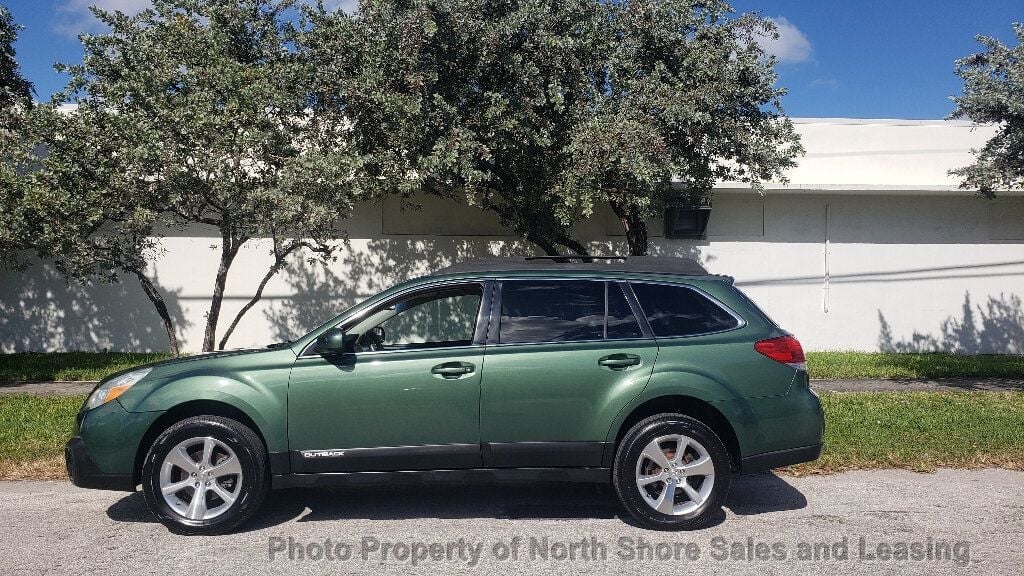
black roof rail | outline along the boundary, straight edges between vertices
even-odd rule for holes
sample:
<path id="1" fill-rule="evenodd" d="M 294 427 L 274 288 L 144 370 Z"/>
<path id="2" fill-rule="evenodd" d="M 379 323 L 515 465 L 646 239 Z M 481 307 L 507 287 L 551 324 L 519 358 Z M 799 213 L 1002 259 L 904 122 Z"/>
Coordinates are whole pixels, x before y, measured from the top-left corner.
<path id="1" fill-rule="evenodd" d="M 606 256 L 584 255 L 547 255 L 543 256 L 529 256 L 524 259 L 528 261 L 543 260 L 559 261 L 566 260 L 582 260 L 586 261 L 601 260 L 627 260 L 629 256 Z"/>
<path id="2" fill-rule="evenodd" d="M 653 256 L 607 257 L 579 255 L 566 257 L 554 256 L 540 257 L 492 258 L 464 261 L 437 271 L 433 275 L 461 273 L 481 273 L 519 271 L 597 271 L 700 276 L 709 276 L 708 271 L 696 260 L 683 257 Z"/>

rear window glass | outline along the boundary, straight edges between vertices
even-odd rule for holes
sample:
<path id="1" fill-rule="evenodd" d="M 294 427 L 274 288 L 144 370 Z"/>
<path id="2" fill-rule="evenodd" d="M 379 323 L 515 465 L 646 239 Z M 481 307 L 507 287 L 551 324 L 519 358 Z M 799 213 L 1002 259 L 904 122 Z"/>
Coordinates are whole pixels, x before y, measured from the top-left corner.
<path id="1" fill-rule="evenodd" d="M 739 325 L 739 321 L 721 307 L 697 291 L 686 287 L 658 284 L 632 283 L 632 287 L 652 329 L 655 337 L 685 336 L 717 332 L 734 328 Z"/>

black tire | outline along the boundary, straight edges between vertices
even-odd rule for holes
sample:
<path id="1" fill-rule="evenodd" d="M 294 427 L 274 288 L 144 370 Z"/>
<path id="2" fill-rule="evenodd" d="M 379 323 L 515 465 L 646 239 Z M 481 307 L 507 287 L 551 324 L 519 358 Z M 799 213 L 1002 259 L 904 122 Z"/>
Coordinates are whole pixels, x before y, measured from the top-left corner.
<path id="1" fill-rule="evenodd" d="M 613 485 L 621 504 L 644 527 L 661 530 L 690 530 L 704 527 L 719 514 L 728 493 L 731 480 L 731 459 L 728 451 L 718 436 L 707 426 L 694 418 L 680 414 L 666 413 L 652 416 L 637 423 L 626 433 L 617 449 L 612 474 Z M 660 512 L 646 502 L 637 485 L 637 470 L 644 448 L 658 437 L 675 434 L 683 435 L 696 441 L 705 449 L 714 469 L 714 479 L 710 492 L 702 504 L 694 510 L 685 514 L 673 515 Z"/>
<path id="2" fill-rule="evenodd" d="M 232 419 L 216 416 L 194 416 L 176 423 L 165 430 L 154 440 L 142 464 L 141 483 L 147 505 L 156 518 L 174 533 L 186 535 L 210 535 L 221 534 L 235 529 L 252 516 L 259 508 L 270 486 L 270 479 L 266 449 L 258 436 L 248 427 Z M 236 454 L 241 470 L 241 487 L 234 502 L 220 515 L 206 520 L 191 520 L 174 510 L 165 500 L 161 491 L 159 474 L 165 458 L 171 450 L 181 442 L 198 437 L 211 437 L 227 445 Z"/>

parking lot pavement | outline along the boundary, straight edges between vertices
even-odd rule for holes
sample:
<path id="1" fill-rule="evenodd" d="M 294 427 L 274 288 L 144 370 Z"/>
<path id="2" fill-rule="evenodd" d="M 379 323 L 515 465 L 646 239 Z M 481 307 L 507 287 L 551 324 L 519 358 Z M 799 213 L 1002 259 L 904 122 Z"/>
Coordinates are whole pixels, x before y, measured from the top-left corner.
<path id="1" fill-rule="evenodd" d="M 1020 574 L 1024 565 L 1024 473 L 1000 470 L 963 471 L 943 470 L 930 475 L 901 471 L 867 471 L 803 478 L 759 474 L 735 479 L 727 507 L 712 527 L 700 531 L 676 533 L 644 530 L 621 520 L 615 501 L 609 490 L 589 485 L 406 487 L 272 492 L 262 512 L 240 532 L 218 537 L 178 537 L 152 521 L 141 495 L 77 489 L 64 482 L 0 482 L 0 533 L 4 574 L 293 574 L 383 573 L 388 574 L 580 573 L 821 574 Z"/>

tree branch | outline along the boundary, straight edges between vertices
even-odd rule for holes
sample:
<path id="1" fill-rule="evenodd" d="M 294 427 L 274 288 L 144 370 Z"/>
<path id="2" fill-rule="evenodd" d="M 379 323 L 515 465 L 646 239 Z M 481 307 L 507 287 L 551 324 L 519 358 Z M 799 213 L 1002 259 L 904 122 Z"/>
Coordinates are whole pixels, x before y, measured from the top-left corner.
<path id="1" fill-rule="evenodd" d="M 259 284 L 257 290 L 253 296 L 238 312 L 227 329 L 219 342 L 218 349 L 223 350 L 226 346 L 227 342 L 243 316 L 262 298 L 263 291 L 271 279 L 286 265 L 288 256 L 300 248 L 305 247 L 310 247 L 308 242 L 299 241 L 289 244 L 284 250 L 278 250 L 278 245 L 275 241 L 274 255 L 275 253 L 275 262 L 268 270 Z"/>

